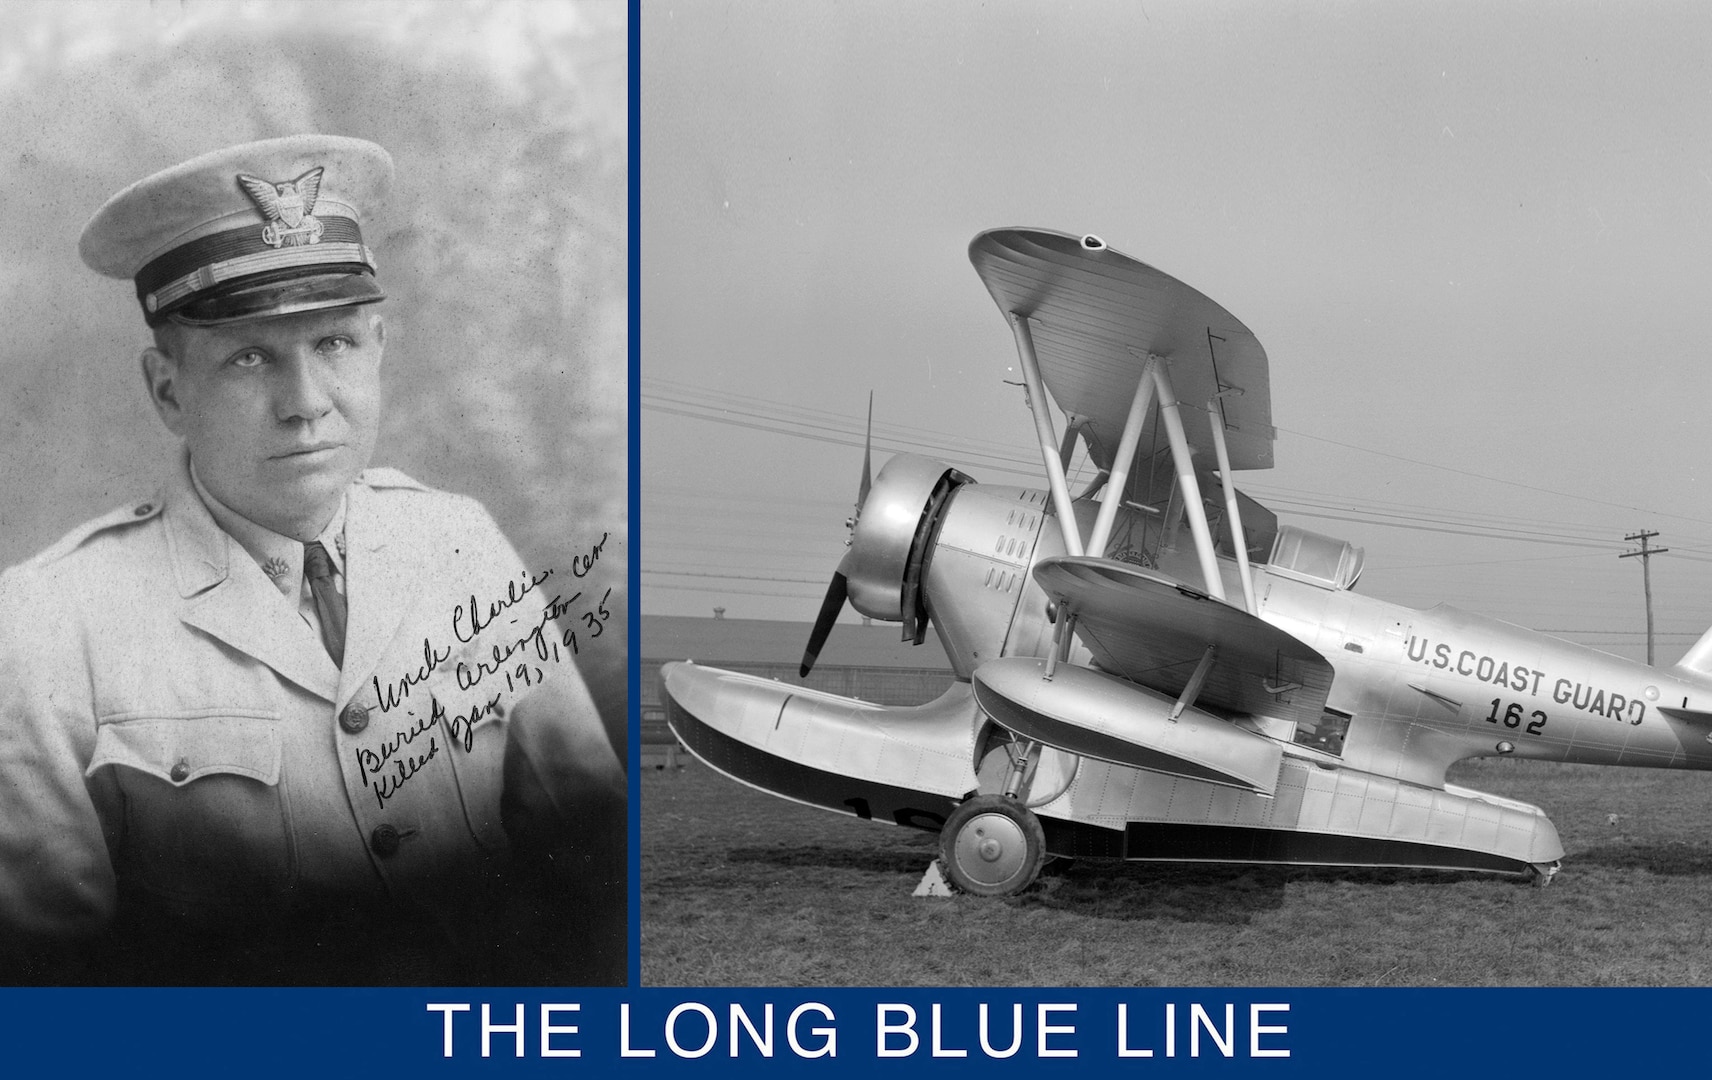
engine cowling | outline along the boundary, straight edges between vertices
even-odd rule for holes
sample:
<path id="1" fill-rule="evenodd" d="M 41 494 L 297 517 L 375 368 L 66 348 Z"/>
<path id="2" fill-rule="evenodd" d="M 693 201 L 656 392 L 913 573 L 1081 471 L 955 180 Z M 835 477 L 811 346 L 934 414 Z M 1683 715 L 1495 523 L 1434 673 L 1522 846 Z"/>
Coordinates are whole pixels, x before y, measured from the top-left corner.
<path id="1" fill-rule="evenodd" d="M 973 480 L 943 463 L 915 455 L 898 455 L 883 467 L 858 514 L 852 519 L 851 545 L 839 568 L 847 580 L 849 601 L 859 612 L 873 619 L 905 622 L 906 635 L 919 640 L 927 619 L 921 584 L 921 571 L 930 553 L 935 534 L 955 489 Z"/>

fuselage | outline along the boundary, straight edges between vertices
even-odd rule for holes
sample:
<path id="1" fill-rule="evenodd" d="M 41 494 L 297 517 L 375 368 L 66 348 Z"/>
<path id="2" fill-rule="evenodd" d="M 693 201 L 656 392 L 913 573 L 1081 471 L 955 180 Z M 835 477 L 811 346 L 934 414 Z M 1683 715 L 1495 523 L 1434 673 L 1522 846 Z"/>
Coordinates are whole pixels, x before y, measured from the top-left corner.
<path id="1" fill-rule="evenodd" d="M 1250 569 L 1258 616 L 1314 647 L 1332 664 L 1336 679 L 1317 726 L 1254 716 L 1239 721 L 1282 743 L 1295 755 L 1428 786 L 1441 786 L 1449 764 L 1468 757 L 1505 756 L 1576 763 L 1712 769 L 1708 723 L 1682 715 L 1712 708 L 1712 687 L 1686 674 L 1648 666 L 1504 622 L 1442 606 L 1421 611 L 1354 593 L 1336 572 L 1335 557 L 1318 561 L 1324 572 L 1258 561 Z M 1045 656 L 1055 631 L 1045 596 L 1029 572 L 1038 561 L 1065 553 L 1045 491 L 968 483 L 956 490 L 946 508 L 924 573 L 933 624 L 962 679 L 994 656 Z M 1184 527 L 1164 532 L 1151 511 L 1121 509 L 1110 556 L 1140 561 L 1194 589 L 1206 588 Z M 1227 595 L 1242 603 L 1238 560 L 1221 554 L 1217 563 Z M 1098 505 L 1084 499 L 1075 505 L 1084 535 Z M 1090 663 L 1085 649 L 1071 652 L 1070 662 Z"/>

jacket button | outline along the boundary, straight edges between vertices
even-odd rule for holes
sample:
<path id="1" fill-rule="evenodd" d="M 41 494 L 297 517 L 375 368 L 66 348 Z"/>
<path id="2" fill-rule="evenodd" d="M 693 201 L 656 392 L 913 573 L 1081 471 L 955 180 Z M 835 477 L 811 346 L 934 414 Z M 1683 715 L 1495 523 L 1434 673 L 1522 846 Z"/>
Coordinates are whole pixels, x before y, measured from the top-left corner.
<path id="1" fill-rule="evenodd" d="M 362 704 L 353 702 L 346 707 L 340 715 L 339 720 L 340 727 L 347 733 L 353 735 L 358 734 L 365 730 L 368 725 L 368 709 Z"/>
<path id="2" fill-rule="evenodd" d="M 400 846 L 401 837 L 397 828 L 389 824 L 382 824 L 374 829 L 371 834 L 371 846 L 375 854 L 380 857 L 386 858 L 396 854 Z"/>
<path id="3" fill-rule="evenodd" d="M 170 769 L 170 777 L 176 783 L 182 783 L 187 779 L 190 773 L 190 769 L 187 760 L 181 759 Z"/>

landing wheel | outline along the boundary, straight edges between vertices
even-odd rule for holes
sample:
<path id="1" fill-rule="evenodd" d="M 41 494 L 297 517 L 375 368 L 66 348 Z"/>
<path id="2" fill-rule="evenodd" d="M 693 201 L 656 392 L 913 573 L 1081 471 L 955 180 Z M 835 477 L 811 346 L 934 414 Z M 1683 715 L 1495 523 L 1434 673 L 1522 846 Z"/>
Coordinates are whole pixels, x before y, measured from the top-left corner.
<path id="1" fill-rule="evenodd" d="M 940 846 L 947 877 L 959 890 L 981 896 L 1009 896 L 1022 891 L 1036 879 L 1045 857 L 1044 834 L 1037 817 L 1017 800 L 996 794 L 982 794 L 965 801 L 951 815 L 941 830 Z"/>

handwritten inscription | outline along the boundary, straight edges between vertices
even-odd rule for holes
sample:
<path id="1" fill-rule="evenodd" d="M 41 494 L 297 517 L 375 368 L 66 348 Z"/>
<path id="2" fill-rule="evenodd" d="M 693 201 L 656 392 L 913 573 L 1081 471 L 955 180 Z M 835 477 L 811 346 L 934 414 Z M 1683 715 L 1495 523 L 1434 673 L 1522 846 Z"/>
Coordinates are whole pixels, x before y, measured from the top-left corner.
<path id="1" fill-rule="evenodd" d="M 430 737 L 426 752 L 418 755 L 412 754 L 394 758 L 391 772 L 384 771 L 376 777 L 371 789 L 375 793 L 379 806 L 384 807 L 387 799 L 397 792 L 400 787 L 437 755 L 439 747 L 436 739 Z"/>
<path id="2" fill-rule="evenodd" d="M 437 699 L 433 700 L 430 723 L 442 723 L 450 737 L 468 753 L 473 747 L 474 731 L 476 724 L 489 715 L 498 715 L 500 710 L 500 695 L 496 694 L 484 702 L 479 702 L 464 713 L 447 714 L 444 707 Z"/>
<path id="3" fill-rule="evenodd" d="M 434 717 L 424 720 L 419 720 L 407 729 L 396 733 L 377 747 L 364 747 L 356 750 L 357 763 L 365 775 L 379 773 L 399 754 L 404 747 L 410 745 L 434 723 Z"/>
<path id="4" fill-rule="evenodd" d="M 472 594 L 466 604 L 453 611 L 452 628 L 459 641 L 467 644 L 507 610 L 518 603 L 554 573 L 551 568 L 534 577 L 526 575 L 522 586 L 516 581 L 509 582 L 505 596 L 489 602 L 486 606 L 487 618 L 483 620 L 477 598 Z M 468 615 L 468 633 L 465 632 L 464 617 Z"/>
<path id="5" fill-rule="evenodd" d="M 373 678 L 377 699 L 383 712 L 388 712 L 397 707 L 409 697 L 412 687 L 427 681 L 432 674 L 452 656 L 451 647 L 437 650 L 426 636 L 423 642 L 424 662 L 419 668 L 383 686 L 377 676 Z"/>
<path id="6" fill-rule="evenodd" d="M 382 807 L 448 745 L 471 753 L 478 724 L 504 715 L 503 698 L 543 683 L 551 667 L 577 655 L 587 642 L 601 636 L 612 615 L 610 587 L 595 602 L 579 590 L 567 597 L 559 592 L 542 603 L 546 584 L 556 573 L 550 568 L 537 573 L 523 572 L 506 584 L 504 592 L 487 598 L 472 594 L 449 613 L 450 639 L 423 638 L 420 664 L 391 680 L 371 679 L 381 715 L 402 709 L 409 723 L 381 741 L 354 749 L 354 763 L 362 780 Z M 421 693 L 433 677 L 449 673 L 458 691 L 474 695 L 460 708 L 452 708 L 430 691 L 424 715 L 411 705 L 412 692 Z M 585 579 L 599 562 L 610 533 L 603 533 L 599 541 L 572 559 L 571 576 Z"/>
<path id="7" fill-rule="evenodd" d="M 609 537 L 609 533 L 603 533 L 601 539 L 593 546 L 588 554 L 574 557 L 572 561 L 571 571 L 574 577 L 582 578 L 588 575 L 599 558 Z"/>

